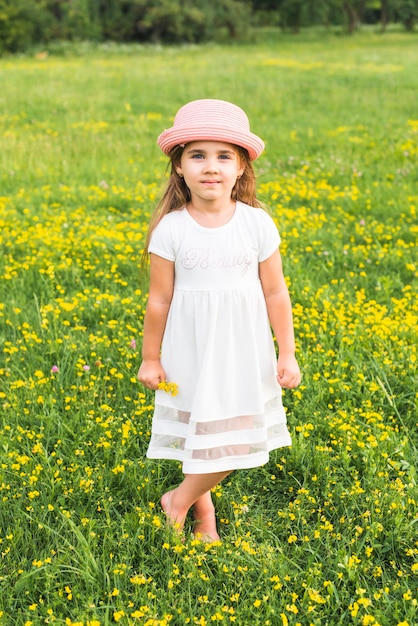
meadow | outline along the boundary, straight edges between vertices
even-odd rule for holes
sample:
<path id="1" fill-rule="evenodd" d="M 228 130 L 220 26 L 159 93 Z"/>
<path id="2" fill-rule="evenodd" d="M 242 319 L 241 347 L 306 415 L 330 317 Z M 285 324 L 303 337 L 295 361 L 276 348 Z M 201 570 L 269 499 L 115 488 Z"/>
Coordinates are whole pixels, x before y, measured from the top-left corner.
<path id="1" fill-rule="evenodd" d="M 416 253 L 418 186 L 418 35 L 364 32 L 350 38 L 329 33 L 309 33 L 296 37 L 272 32 L 245 46 L 204 45 L 173 48 L 77 45 L 0 59 L 0 626 L 64 625 L 69 626 L 168 626 L 228 624 L 243 626 L 412 626 L 418 624 L 417 441 L 417 342 Z M 256 164 L 260 198 L 269 208 L 281 233 L 284 265 L 293 303 L 302 385 L 284 396 L 294 445 L 273 453 L 267 466 L 233 474 L 214 491 L 222 542 L 204 545 L 188 533 L 183 543 L 169 533 L 158 501 L 162 493 L 182 479 L 177 463 L 145 460 L 154 397 L 136 382 L 148 276 L 140 261 L 148 219 L 166 177 L 166 160 L 156 145 L 156 136 L 171 124 L 176 109 L 188 100 L 202 97 L 230 99 L 247 110 L 254 131 L 266 140 L 266 151 Z"/>

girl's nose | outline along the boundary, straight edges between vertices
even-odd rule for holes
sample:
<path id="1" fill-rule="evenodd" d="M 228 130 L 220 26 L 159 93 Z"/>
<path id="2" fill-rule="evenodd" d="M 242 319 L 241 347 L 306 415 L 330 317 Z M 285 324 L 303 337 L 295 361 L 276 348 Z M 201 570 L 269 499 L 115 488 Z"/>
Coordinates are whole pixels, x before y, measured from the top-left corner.
<path id="1" fill-rule="evenodd" d="M 209 173 L 217 172 L 218 170 L 218 163 L 216 159 L 207 159 L 205 165 L 205 171 Z"/>

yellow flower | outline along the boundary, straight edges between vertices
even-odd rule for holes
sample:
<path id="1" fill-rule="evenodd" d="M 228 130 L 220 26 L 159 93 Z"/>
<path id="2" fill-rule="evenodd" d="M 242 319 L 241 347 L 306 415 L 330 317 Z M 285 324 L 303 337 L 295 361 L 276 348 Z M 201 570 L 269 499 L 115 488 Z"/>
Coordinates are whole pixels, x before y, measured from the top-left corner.
<path id="1" fill-rule="evenodd" d="M 125 616 L 125 612 L 122 610 L 120 611 L 115 611 L 113 615 L 113 618 L 115 622 L 118 622 L 121 618 Z"/>
<path id="2" fill-rule="evenodd" d="M 163 381 L 159 383 L 158 388 L 159 389 L 171 394 L 172 396 L 176 396 L 178 393 L 178 386 L 175 382 L 171 382 Z"/>
<path id="3" fill-rule="evenodd" d="M 130 582 L 133 584 L 138 585 L 145 585 L 147 582 L 147 580 L 145 576 L 141 574 L 140 575 L 136 575 L 130 578 Z"/>
<path id="4" fill-rule="evenodd" d="M 325 603 L 326 601 L 320 594 L 317 590 L 312 589 L 308 589 L 308 594 L 311 601 L 316 603 L 321 604 Z"/>

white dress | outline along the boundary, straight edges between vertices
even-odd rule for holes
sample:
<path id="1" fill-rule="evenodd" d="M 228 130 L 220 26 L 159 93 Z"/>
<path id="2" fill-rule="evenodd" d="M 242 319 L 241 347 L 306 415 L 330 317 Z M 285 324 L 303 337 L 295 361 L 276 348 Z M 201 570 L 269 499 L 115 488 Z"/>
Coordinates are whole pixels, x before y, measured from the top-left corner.
<path id="1" fill-rule="evenodd" d="M 172 396 L 161 389 L 156 392 L 151 438 L 147 454 L 148 458 L 173 459 L 182 462 L 184 474 L 200 474 L 260 466 L 268 461 L 270 450 L 291 444 L 281 397 L 281 389 L 276 378 L 277 359 L 257 266 L 277 250 L 281 240 L 274 222 L 265 211 L 238 202 L 231 221 L 218 228 L 207 228 L 198 224 L 185 208 L 168 213 L 154 230 L 149 249 L 151 253 L 175 262 L 175 279 L 174 292 L 162 343 L 161 361 L 168 380 L 178 385 L 178 395 Z"/>

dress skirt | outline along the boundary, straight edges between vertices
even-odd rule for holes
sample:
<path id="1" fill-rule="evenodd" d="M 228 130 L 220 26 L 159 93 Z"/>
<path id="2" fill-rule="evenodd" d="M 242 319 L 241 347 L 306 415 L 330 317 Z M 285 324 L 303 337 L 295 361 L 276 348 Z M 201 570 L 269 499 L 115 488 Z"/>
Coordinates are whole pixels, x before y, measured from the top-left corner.
<path id="1" fill-rule="evenodd" d="M 268 462 L 270 450 L 292 445 L 286 422 L 286 416 L 282 403 L 282 392 L 277 380 L 277 359 L 260 280 L 248 285 L 236 288 L 201 290 L 175 288 L 162 344 L 161 360 L 168 381 L 178 384 L 178 395 L 172 396 L 159 389 L 156 393 L 151 439 L 146 456 L 155 459 L 172 459 L 181 462 L 184 474 L 212 473 L 259 466 Z"/>

